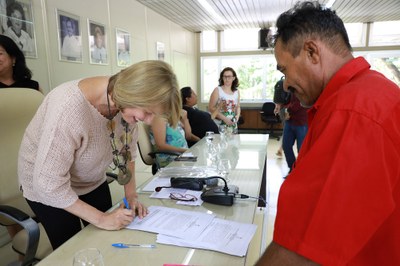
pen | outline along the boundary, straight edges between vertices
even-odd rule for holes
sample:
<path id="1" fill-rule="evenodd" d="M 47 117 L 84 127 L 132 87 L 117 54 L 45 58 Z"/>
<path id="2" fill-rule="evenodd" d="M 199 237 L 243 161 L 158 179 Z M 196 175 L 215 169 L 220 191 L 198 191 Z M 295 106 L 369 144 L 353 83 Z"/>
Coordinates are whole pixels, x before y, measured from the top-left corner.
<path id="1" fill-rule="evenodd" d="M 117 243 L 113 243 L 112 246 L 118 248 L 129 248 L 133 247 L 144 248 L 154 248 L 157 246 L 154 244 L 133 244 Z"/>
<path id="2" fill-rule="evenodd" d="M 130 209 L 129 204 L 125 196 L 123 199 L 124 204 L 126 208 L 126 209 Z"/>

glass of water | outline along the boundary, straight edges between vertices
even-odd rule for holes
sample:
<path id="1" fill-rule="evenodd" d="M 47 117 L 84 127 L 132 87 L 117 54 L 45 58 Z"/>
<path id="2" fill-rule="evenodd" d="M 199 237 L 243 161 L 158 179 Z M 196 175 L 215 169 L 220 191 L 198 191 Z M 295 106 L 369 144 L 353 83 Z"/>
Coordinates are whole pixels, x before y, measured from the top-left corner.
<path id="1" fill-rule="evenodd" d="M 96 248 L 88 248 L 79 251 L 75 253 L 73 261 L 73 266 L 104 266 L 103 256 L 102 255 L 100 251 Z"/>
<path id="2" fill-rule="evenodd" d="M 214 132 L 212 131 L 207 131 L 205 135 L 206 140 L 207 144 L 211 144 L 214 138 Z"/>
<path id="3" fill-rule="evenodd" d="M 228 176 L 231 169 L 230 159 L 220 159 L 217 166 L 217 169 L 220 175 L 228 182 L 229 180 Z"/>

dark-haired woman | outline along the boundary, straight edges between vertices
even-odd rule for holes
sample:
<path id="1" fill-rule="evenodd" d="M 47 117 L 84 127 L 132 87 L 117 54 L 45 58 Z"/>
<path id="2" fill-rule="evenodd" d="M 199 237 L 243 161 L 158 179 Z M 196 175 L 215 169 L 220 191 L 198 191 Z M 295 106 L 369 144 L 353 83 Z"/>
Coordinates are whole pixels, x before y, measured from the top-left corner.
<path id="1" fill-rule="evenodd" d="M 31 79 L 32 73 L 26 64 L 25 56 L 12 39 L 4 35 L 0 35 L 0 88 L 19 87 L 31 88 L 37 90 L 41 91 L 39 84 L 37 81 Z"/>
<path id="2" fill-rule="evenodd" d="M 231 127 L 233 132 L 237 131 L 237 122 L 240 116 L 240 94 L 238 89 L 239 83 L 236 73 L 233 68 L 227 67 L 221 71 L 219 81 L 219 86 L 215 88 L 210 97 L 209 105 L 208 107 L 210 112 L 213 113 L 220 107 L 218 111 L 216 116 L 217 120 L 220 120 L 221 124 L 226 126 Z"/>

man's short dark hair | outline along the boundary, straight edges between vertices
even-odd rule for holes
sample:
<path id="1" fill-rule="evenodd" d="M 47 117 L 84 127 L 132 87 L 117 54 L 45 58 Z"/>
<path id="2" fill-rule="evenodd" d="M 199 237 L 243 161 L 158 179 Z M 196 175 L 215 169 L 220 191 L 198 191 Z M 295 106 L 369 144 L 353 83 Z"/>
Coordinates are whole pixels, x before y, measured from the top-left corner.
<path id="1" fill-rule="evenodd" d="M 279 16 L 276 23 L 277 31 L 274 37 L 274 46 L 279 38 L 283 45 L 287 47 L 292 56 L 295 57 L 300 53 L 306 38 L 320 39 L 337 54 L 343 54 L 352 50 L 347 33 L 342 20 L 337 16 L 336 12 L 321 5 L 316 1 L 308 1 L 304 2 L 297 2 L 294 7 L 283 13 Z"/>

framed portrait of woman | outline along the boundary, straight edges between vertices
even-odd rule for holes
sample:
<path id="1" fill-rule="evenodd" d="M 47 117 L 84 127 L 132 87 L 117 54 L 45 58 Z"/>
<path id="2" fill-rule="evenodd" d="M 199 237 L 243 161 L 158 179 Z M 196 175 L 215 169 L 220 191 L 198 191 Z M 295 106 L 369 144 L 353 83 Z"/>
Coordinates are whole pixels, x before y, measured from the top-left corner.
<path id="1" fill-rule="evenodd" d="M 117 66 L 121 67 L 125 67 L 131 65 L 132 61 L 131 56 L 131 49 L 130 51 L 131 43 L 131 38 L 130 34 L 126 31 L 120 29 L 116 29 L 116 37 L 117 57 Z"/>
<path id="2" fill-rule="evenodd" d="M 80 20 L 79 16 L 74 15 L 57 9 L 56 12 L 58 34 L 59 44 L 59 60 L 80 63 L 82 63 L 82 40 L 80 24 Z"/>
<path id="3" fill-rule="evenodd" d="M 13 0 L 0 0 L 0 33 L 9 37 L 14 40 L 14 41 L 22 51 L 26 57 L 37 58 L 37 52 L 35 34 L 33 17 L 32 6 L 32 0 L 21 0 L 17 1 Z"/>
<path id="4" fill-rule="evenodd" d="M 92 21 L 88 19 L 88 27 L 89 41 L 90 63 L 93 64 L 97 64 L 108 65 L 108 56 L 107 43 L 106 28 L 104 24 L 99 23 Z"/>

